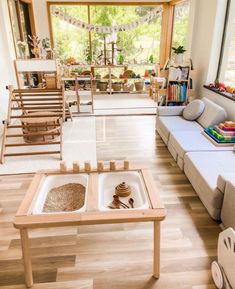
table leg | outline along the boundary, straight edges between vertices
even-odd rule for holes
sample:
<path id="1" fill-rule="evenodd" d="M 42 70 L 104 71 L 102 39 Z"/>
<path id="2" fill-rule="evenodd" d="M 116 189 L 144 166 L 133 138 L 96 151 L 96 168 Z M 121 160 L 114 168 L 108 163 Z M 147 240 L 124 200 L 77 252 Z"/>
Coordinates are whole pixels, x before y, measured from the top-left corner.
<path id="1" fill-rule="evenodd" d="M 154 244 L 153 261 L 153 276 L 158 279 L 160 276 L 160 222 L 156 221 L 155 220 L 153 225 L 154 227 Z"/>
<path id="2" fill-rule="evenodd" d="M 31 257 L 29 245 L 28 230 L 26 229 L 20 229 L 21 242 L 23 258 L 24 265 L 25 279 L 25 283 L 28 288 L 32 287 L 33 285 L 33 279 L 32 270 Z"/>

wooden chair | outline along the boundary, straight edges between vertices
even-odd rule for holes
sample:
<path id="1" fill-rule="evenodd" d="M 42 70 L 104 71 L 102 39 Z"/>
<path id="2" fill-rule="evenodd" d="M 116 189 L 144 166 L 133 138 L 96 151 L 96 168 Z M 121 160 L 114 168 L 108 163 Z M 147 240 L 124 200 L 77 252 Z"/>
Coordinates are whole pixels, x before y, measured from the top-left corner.
<path id="1" fill-rule="evenodd" d="M 66 113 L 63 89 L 52 89 L 48 90 L 42 89 L 17 89 L 13 90 L 13 88 L 9 86 L 9 103 L 7 120 L 3 121 L 4 125 L 4 129 L 2 142 L 1 163 L 4 163 L 5 157 L 16 156 L 54 154 L 59 154 L 62 160 L 62 149 L 63 141 L 62 137 L 63 133 L 62 128 L 62 124 L 66 117 Z M 24 151 L 18 152 L 16 148 L 24 147 L 38 146 L 40 148 L 43 146 L 48 146 L 57 147 L 53 150 L 46 150 L 41 149 L 36 151 Z M 15 148 L 13 152 L 7 150 L 12 150 L 10 149 Z"/>

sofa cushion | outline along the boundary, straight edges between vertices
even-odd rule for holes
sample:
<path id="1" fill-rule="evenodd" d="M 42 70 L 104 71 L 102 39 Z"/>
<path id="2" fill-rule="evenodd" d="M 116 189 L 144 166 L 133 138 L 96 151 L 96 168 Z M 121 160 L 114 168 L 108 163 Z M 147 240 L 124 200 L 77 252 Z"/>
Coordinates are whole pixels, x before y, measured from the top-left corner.
<path id="1" fill-rule="evenodd" d="M 220 212 L 222 205 L 223 197 L 223 193 L 217 187 L 217 181 L 219 174 L 224 173 L 230 173 L 234 171 L 235 165 L 235 154 L 231 151 L 217 151 L 215 152 L 190 152 L 185 155 L 184 171 L 197 193 L 199 197 L 207 209 L 212 218 L 216 219 L 220 219 Z"/>
<path id="2" fill-rule="evenodd" d="M 170 117 L 164 116 L 157 116 L 156 123 L 156 129 L 164 140 L 164 141 L 167 145 L 169 139 L 170 133 L 174 131 L 181 130 L 202 131 L 203 129 L 197 122 L 193 121 L 189 121 L 180 116 L 168 116 Z"/>
<path id="3" fill-rule="evenodd" d="M 185 108 L 183 112 L 183 117 L 187 120 L 188 120 L 192 121 L 197 119 L 202 114 L 205 107 L 205 106 L 204 102 L 198 99 L 196 99 L 189 103 Z"/>
<path id="4" fill-rule="evenodd" d="M 160 116 L 178 116 L 182 115 L 185 108 L 185 106 L 158 106 L 157 109 L 157 115 Z"/>
<path id="5" fill-rule="evenodd" d="M 234 172 L 226 173 L 221 173 L 218 177 L 217 182 L 217 186 L 220 190 L 220 191 L 224 192 L 225 191 L 226 183 L 231 180 L 235 179 L 235 170 L 234 168 Z"/>
<path id="6" fill-rule="evenodd" d="M 230 181 L 226 183 L 226 188 L 225 190 L 223 204 L 221 212 L 221 219 L 225 227 L 233 227 L 231 228 L 235 229 L 235 212 L 234 208 L 235 200 L 235 178 L 233 179 L 230 180 Z"/>
<path id="7" fill-rule="evenodd" d="M 204 102 L 205 106 L 204 110 L 200 117 L 197 120 L 197 121 L 201 126 L 205 128 L 216 125 L 217 124 L 226 120 L 227 115 L 226 111 L 222 107 L 218 105 L 206 98 L 203 98 L 202 101 Z"/>
<path id="8" fill-rule="evenodd" d="M 169 140 L 168 145 L 170 144 L 181 158 L 184 158 L 185 153 L 196 151 L 194 152 L 201 151 L 232 151 L 232 147 L 230 146 L 226 146 L 222 147 L 216 146 L 211 142 L 203 135 L 202 135 L 200 131 L 173 131 L 170 136 Z"/>

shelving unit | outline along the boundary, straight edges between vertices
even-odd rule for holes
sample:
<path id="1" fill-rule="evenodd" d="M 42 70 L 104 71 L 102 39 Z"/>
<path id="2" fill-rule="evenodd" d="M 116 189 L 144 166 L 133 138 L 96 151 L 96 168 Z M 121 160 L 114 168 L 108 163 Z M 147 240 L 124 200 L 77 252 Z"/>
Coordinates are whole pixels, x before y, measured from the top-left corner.
<path id="1" fill-rule="evenodd" d="M 78 76 L 76 75 L 73 77 L 63 77 L 62 80 L 64 81 L 65 85 L 65 97 L 67 102 L 70 106 L 74 104 L 76 104 L 77 108 L 77 113 L 93 113 L 94 109 L 93 104 L 94 103 L 93 96 L 93 89 L 92 87 L 93 83 L 93 79 L 92 74 L 88 75 L 82 75 Z"/>
<path id="2" fill-rule="evenodd" d="M 149 64 L 143 63 L 145 64 L 135 64 L 113 65 L 70 65 L 69 69 L 78 71 L 82 71 L 82 69 L 86 69 L 90 71 L 94 78 L 93 79 L 92 84 L 93 94 L 98 94 L 105 93 L 109 94 L 116 93 L 148 93 L 150 84 L 151 72 L 148 76 L 140 75 L 142 76 L 137 78 L 127 77 L 120 77 L 119 75 L 123 74 L 126 71 L 133 67 L 148 67 L 152 72 L 152 70 L 156 71 L 158 67 L 154 64 Z M 143 83 L 143 90 L 138 90 L 134 89 L 135 87 L 135 82 L 139 82 Z M 113 87 L 115 83 L 117 84 L 121 83 L 121 88 L 116 90 Z M 132 84 L 133 89 L 126 89 Z M 101 74 L 99 78 L 94 76 Z M 149 84 L 147 87 L 145 84 L 147 81 Z M 138 75 L 139 68 L 137 73 Z M 62 78 L 65 79 L 67 78 Z M 102 86 L 103 83 L 103 88 Z"/>
<path id="3" fill-rule="evenodd" d="M 159 85 L 156 89 L 157 99 L 158 104 L 161 105 L 171 106 L 178 105 L 184 105 L 188 103 L 190 97 L 194 97 L 195 93 L 193 85 L 195 80 L 195 70 L 192 70 L 191 66 L 190 65 L 188 66 L 183 66 L 171 67 L 168 69 L 163 70 L 160 72 L 160 76 L 165 78 L 166 80 L 166 84 L 161 86 L 159 83 Z M 171 73 L 172 69 L 177 69 L 183 71 L 189 70 L 188 71 L 184 76 L 183 79 L 178 79 L 178 76 L 174 79 L 172 79 L 172 75 Z"/>

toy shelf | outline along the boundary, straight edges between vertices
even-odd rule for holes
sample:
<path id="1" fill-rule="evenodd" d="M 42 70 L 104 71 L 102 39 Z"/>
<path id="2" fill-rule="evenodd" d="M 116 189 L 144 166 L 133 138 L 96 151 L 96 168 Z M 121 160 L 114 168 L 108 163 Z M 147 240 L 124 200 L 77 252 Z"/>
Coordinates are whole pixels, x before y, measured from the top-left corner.
<path id="1" fill-rule="evenodd" d="M 142 64 L 134 64 L 112 65 L 78 65 L 80 64 L 69 65 L 68 68 L 79 70 L 85 68 L 90 71 L 93 76 L 92 84 L 92 90 L 93 94 L 108 93 L 106 94 L 121 93 L 148 93 L 150 89 L 147 89 L 148 84 L 145 84 L 144 82 L 150 82 L 151 76 L 144 76 L 133 78 L 135 77 L 114 77 L 114 73 L 119 75 L 123 73 L 128 70 L 128 67 L 146 67 L 152 70 L 156 70 L 156 64 L 144 63 Z M 122 87 L 120 90 L 113 90 L 113 86 L 114 82 L 127 83 L 143 82 L 143 89 L 142 90 L 126 89 Z M 107 90 L 101 88 L 101 90 L 96 88 L 100 82 L 107 82 Z M 66 76 L 62 79 L 67 80 L 74 80 L 74 77 Z M 84 80 L 79 74 L 76 80 Z M 101 74 L 101 78 L 93 77 L 97 74 Z M 141 72 L 144 73 L 145 71 Z"/>
<path id="2" fill-rule="evenodd" d="M 159 105 L 186 105 L 189 101 L 189 97 L 195 97 L 195 91 L 193 87 L 194 82 L 196 73 L 192 69 L 191 64 L 187 66 L 181 66 L 171 67 L 164 69 L 160 71 L 160 77 L 165 78 L 165 83 L 162 81 L 157 81 L 151 80 L 151 92 L 150 96 L 152 96 Z M 184 79 L 177 79 L 178 77 L 177 73 L 181 72 Z M 174 78 L 176 79 L 171 79 Z"/>

